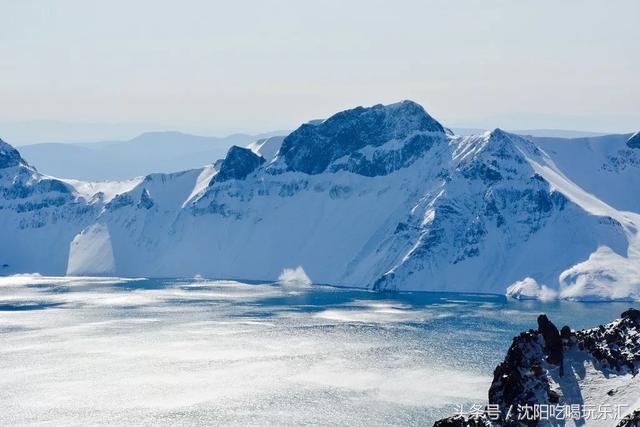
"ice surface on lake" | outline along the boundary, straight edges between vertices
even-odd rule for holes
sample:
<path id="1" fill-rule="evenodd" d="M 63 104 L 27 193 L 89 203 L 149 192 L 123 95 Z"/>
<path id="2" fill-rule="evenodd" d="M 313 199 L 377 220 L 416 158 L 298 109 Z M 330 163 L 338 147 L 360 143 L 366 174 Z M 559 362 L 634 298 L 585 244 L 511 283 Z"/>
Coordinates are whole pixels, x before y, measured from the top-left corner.
<path id="1" fill-rule="evenodd" d="M 546 311 L 559 326 L 569 321 L 573 327 L 586 327 L 615 318 L 627 307 L 623 304 L 549 303 L 508 301 L 502 296 L 458 294 L 377 293 L 316 286 L 300 287 L 192 279 L 183 281 L 125 280 L 110 278 L 51 278 L 31 275 L 0 279 L 0 425 L 48 422 L 58 425 L 79 424 L 234 424 L 238 425 L 293 424 L 431 424 L 435 419 L 453 413 L 456 403 L 484 403 L 493 368 L 501 360 L 514 334 L 534 326 L 537 313 Z"/>

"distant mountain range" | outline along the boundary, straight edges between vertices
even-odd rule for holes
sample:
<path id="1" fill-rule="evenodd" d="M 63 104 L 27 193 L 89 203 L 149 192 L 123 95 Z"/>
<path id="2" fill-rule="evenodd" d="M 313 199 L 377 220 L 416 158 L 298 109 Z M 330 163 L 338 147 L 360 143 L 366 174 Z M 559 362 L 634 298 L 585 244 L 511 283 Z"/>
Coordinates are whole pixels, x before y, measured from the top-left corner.
<path id="1" fill-rule="evenodd" d="M 466 291 L 510 294 L 518 298 L 560 298 L 584 300 L 640 300 L 640 134 L 613 135 L 572 139 L 521 136 L 498 129 L 472 136 L 456 136 L 411 100 L 385 106 L 359 107 L 338 113 L 325 120 L 305 123 L 286 137 L 271 137 L 247 147 L 233 145 L 223 159 L 207 166 L 174 173 L 156 173 L 124 182 L 93 183 L 53 178 L 36 170 L 10 145 L 0 142 L 0 265 L 4 274 L 35 272 L 47 274 L 189 277 L 199 274 L 207 277 L 275 280 L 284 268 L 302 266 L 313 282 L 385 290 Z M 119 151 L 123 163 L 141 161 L 160 145 L 160 134 L 141 142 L 139 152 Z M 200 151 L 200 164 L 212 163 L 215 156 Z M 121 144 L 138 148 L 136 141 Z"/>
<path id="2" fill-rule="evenodd" d="M 157 172 L 172 172 L 199 167 L 207 163 L 213 163 L 217 160 L 223 158 L 230 146 L 235 145 L 245 146 L 258 140 L 283 133 L 282 131 L 256 135 L 236 134 L 225 137 L 206 137 L 187 134 L 179 132 L 170 131 L 166 132 L 148 132 L 126 141 L 108 141 L 88 143 L 45 143 L 20 146 L 20 152 L 27 161 L 38 166 L 43 173 L 57 177 L 93 181 L 116 180 L 124 180 Z"/>

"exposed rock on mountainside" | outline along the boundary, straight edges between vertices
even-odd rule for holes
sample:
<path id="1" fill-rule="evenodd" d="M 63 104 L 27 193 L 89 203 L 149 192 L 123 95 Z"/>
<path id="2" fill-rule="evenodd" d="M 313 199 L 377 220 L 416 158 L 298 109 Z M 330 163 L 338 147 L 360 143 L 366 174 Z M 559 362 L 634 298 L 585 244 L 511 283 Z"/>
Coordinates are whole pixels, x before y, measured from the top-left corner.
<path id="1" fill-rule="evenodd" d="M 304 124 L 284 139 L 280 152 L 286 161 L 288 170 L 314 174 L 322 173 L 335 161 L 344 157 L 343 161 L 334 165 L 333 171 L 346 170 L 366 176 L 383 175 L 393 171 L 384 167 L 391 158 L 396 161 L 396 167 L 402 167 L 428 149 L 431 144 L 445 133 L 444 128 L 426 113 L 422 107 L 410 101 L 405 101 L 391 106 L 376 105 L 370 108 L 359 107 L 339 113 L 318 124 Z M 389 144 L 388 150 L 380 151 L 375 149 Z M 359 151 L 369 146 L 369 152 Z"/>
<path id="2" fill-rule="evenodd" d="M 265 162 L 264 158 L 256 154 L 248 148 L 244 148 L 233 146 L 229 150 L 225 159 L 220 165 L 218 174 L 217 174 L 212 182 L 223 182 L 232 179 L 240 180 L 245 178 L 252 172 Z"/>
<path id="3" fill-rule="evenodd" d="M 618 423 L 617 427 L 640 427 L 640 410 L 636 410 L 623 418 L 620 423 Z"/>
<path id="4" fill-rule="evenodd" d="M 515 337 L 503 362 L 496 367 L 493 380 L 488 393 L 489 407 L 496 407 L 491 412 L 488 408 L 484 414 L 475 414 L 471 417 L 461 414 L 436 422 L 437 427 L 488 425 L 514 426 L 535 425 L 552 425 L 571 419 L 578 424 L 599 421 L 594 418 L 603 414 L 584 413 L 585 408 L 610 408 L 604 415 L 610 426 L 620 421 L 620 426 L 636 425 L 637 415 L 632 414 L 623 420 L 615 419 L 613 411 L 617 405 L 621 413 L 633 411 L 640 394 L 640 380 L 636 377 L 640 366 L 640 310 L 629 309 L 618 319 L 608 324 L 591 329 L 573 331 L 565 325 L 560 332 L 543 314 L 538 319 L 539 330 L 530 330 Z M 522 411 L 537 405 L 547 408 L 580 408 L 571 418 L 542 415 L 532 417 Z"/>
<path id="5" fill-rule="evenodd" d="M 70 243 L 74 237 L 95 220 L 98 206 L 78 196 L 73 186 L 60 180 L 41 175 L 31 166 L 27 164 L 14 148 L 0 140 L 0 241 L 0 263 L 2 267 L 0 274 L 19 272 L 48 271 L 66 271 Z"/>
<path id="6" fill-rule="evenodd" d="M 19 152 L 11 146 L 0 139 L 0 169 L 18 166 L 22 161 Z"/>

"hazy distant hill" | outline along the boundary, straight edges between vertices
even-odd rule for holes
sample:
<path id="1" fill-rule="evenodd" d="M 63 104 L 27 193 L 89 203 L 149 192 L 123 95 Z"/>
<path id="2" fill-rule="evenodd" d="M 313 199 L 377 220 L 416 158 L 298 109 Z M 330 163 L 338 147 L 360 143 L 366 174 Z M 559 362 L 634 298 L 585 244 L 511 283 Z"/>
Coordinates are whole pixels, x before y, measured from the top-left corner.
<path id="1" fill-rule="evenodd" d="M 120 180 L 149 174 L 155 172 L 170 172 L 196 168 L 223 158 L 231 145 L 245 146 L 259 139 L 277 135 L 287 134 L 285 130 L 257 135 L 236 134 L 225 137 L 205 137 L 176 132 L 152 132 L 144 133 L 128 141 L 108 141 L 88 143 L 46 143 L 21 146 L 20 151 L 26 160 L 37 165 L 42 173 L 59 177 L 94 181 L 99 180 Z"/>

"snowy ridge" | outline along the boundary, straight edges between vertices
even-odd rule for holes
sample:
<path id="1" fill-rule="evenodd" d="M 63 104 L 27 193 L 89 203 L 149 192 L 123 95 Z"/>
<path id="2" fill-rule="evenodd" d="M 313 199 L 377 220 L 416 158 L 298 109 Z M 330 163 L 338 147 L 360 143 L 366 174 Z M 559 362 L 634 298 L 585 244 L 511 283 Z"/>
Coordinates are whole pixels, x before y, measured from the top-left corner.
<path id="1" fill-rule="evenodd" d="M 272 161 L 275 157 L 280 149 L 285 137 L 283 136 L 275 136 L 267 138 L 261 139 L 257 141 L 246 146 L 255 153 L 263 157 L 268 162 Z"/>
<path id="2" fill-rule="evenodd" d="M 131 190 L 143 180 L 143 177 L 138 177 L 124 181 L 113 181 L 91 182 L 83 181 L 72 179 L 60 179 L 60 181 L 67 183 L 73 187 L 79 195 L 83 196 L 86 200 L 90 200 L 95 197 L 99 197 L 105 202 L 109 202 L 117 195 Z"/>
<path id="3" fill-rule="evenodd" d="M 203 168 L 171 174 L 156 174 L 119 184 L 95 184 L 44 177 L 8 148 L 3 148 L 5 168 L 0 170 L 0 228 L 11 244 L 0 249 L 1 274 L 39 271 L 45 274 L 108 275 L 158 277 L 195 276 L 276 280 L 284 267 L 301 266 L 312 282 L 390 290 L 436 290 L 504 293 L 510 285 L 520 283 L 518 295 L 529 298 L 552 295 L 572 299 L 640 299 L 640 203 L 636 191 L 640 183 L 640 149 L 630 148 L 630 135 L 575 139 L 525 138 L 499 130 L 463 137 L 451 134 L 417 104 L 405 101 L 388 106 L 358 107 L 317 122 L 305 124 L 285 138 L 269 138 L 248 146 L 231 148 L 225 159 Z M 6 248 L 23 247 L 18 253 Z"/>

